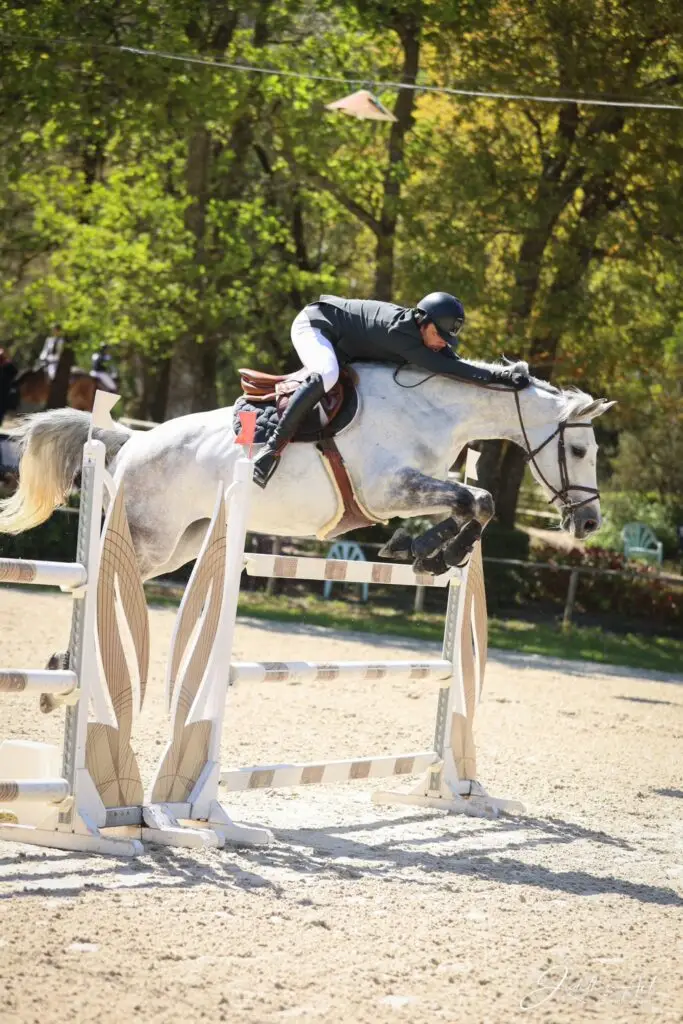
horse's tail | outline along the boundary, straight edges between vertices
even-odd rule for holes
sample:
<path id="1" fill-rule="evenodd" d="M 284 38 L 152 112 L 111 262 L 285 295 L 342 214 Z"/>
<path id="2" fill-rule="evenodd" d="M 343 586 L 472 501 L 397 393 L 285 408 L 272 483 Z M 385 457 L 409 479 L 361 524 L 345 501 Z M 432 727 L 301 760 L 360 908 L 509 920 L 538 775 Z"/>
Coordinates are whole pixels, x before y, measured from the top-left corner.
<path id="1" fill-rule="evenodd" d="M 20 448 L 19 487 L 12 496 L 0 502 L 0 533 L 17 534 L 36 526 L 48 519 L 56 507 L 64 503 L 81 466 L 83 447 L 87 439 L 91 414 L 67 408 L 37 413 L 26 417 L 12 439 Z M 118 452 L 133 433 L 127 428 L 118 425 L 112 430 L 95 429 L 92 435 L 106 445 L 108 461 Z"/>

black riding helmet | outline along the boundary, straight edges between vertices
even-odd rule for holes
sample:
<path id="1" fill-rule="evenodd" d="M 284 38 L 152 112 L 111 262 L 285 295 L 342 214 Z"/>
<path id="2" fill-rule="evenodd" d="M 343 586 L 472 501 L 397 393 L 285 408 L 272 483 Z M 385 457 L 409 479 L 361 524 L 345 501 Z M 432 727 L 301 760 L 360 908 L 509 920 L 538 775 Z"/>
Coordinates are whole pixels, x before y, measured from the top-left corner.
<path id="1" fill-rule="evenodd" d="M 448 344 L 453 345 L 465 322 L 465 313 L 463 305 L 457 297 L 445 292 L 434 292 L 427 295 L 419 301 L 416 307 L 419 312 L 423 314 L 423 318 L 432 322 L 436 327 L 439 334 Z"/>

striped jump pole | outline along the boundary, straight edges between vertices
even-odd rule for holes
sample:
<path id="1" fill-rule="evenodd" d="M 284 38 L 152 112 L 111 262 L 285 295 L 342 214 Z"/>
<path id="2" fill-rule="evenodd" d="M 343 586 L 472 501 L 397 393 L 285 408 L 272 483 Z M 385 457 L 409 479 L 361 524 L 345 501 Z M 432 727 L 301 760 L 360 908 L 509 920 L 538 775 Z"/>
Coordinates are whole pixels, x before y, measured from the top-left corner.
<path id="1" fill-rule="evenodd" d="M 447 587 L 455 574 L 455 570 L 436 576 L 424 573 L 415 573 L 410 565 L 386 562 L 351 561 L 303 556 L 283 556 L 265 554 L 245 553 L 245 568 L 248 575 L 289 579 L 331 581 L 337 582 L 436 587 Z"/>
<path id="2" fill-rule="evenodd" d="M 317 762 L 251 766 L 224 771 L 221 776 L 221 783 L 231 792 L 242 792 L 250 790 L 329 784 L 336 784 L 397 776 L 410 776 L 429 768 L 438 758 L 434 751 L 424 751 L 394 756 L 381 755 L 374 757 L 368 757 Z"/>
<path id="3" fill-rule="evenodd" d="M 71 697 L 70 703 L 75 702 L 79 699 L 78 678 L 75 672 L 54 670 L 14 669 L 15 670 L 0 669 L 0 693 L 7 693 L 31 695 L 39 695 L 47 693 L 64 698 Z"/>
<path id="4" fill-rule="evenodd" d="M 431 680 L 437 681 L 451 678 L 452 666 L 448 661 L 441 659 L 420 662 L 392 661 L 362 662 L 358 661 L 326 662 L 234 662 L 230 665 L 229 676 L 231 683 L 295 682 L 300 683 L 389 680 L 394 681 Z"/>

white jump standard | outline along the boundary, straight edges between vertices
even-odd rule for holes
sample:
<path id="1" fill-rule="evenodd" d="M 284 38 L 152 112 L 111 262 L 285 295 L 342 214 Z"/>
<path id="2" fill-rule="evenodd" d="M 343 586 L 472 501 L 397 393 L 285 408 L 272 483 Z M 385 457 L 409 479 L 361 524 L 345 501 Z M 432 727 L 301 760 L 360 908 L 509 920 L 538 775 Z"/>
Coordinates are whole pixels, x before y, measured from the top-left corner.
<path id="1" fill-rule="evenodd" d="M 0 561 L 0 581 L 62 586 L 74 594 L 68 670 L 54 672 L 28 669 L 1 670 L 0 692 L 21 696 L 41 692 L 66 705 L 63 748 L 43 743 L 6 740 L 0 744 L 0 839 L 71 850 L 133 856 L 142 851 L 142 844 L 135 839 L 106 836 L 101 830 L 107 823 L 107 814 L 87 766 L 88 712 L 90 701 L 108 712 L 100 691 L 96 636 L 97 583 L 106 452 L 104 444 L 89 438 L 84 448 L 76 564 L 4 559 Z M 92 421 L 97 424 L 100 413 L 94 412 Z"/>
<path id="2" fill-rule="evenodd" d="M 174 671 L 183 660 L 182 693 L 184 700 L 204 682 L 217 700 L 205 702 L 210 717 L 188 725 L 182 700 L 172 723 L 172 738 L 149 794 L 144 793 L 137 762 L 130 743 L 134 714 L 144 698 L 149 656 L 148 612 L 124 510 L 124 495 L 105 470 L 105 444 L 90 437 L 84 447 L 77 556 L 76 564 L 1 561 L 2 581 L 76 587 L 67 668 L 59 670 L 0 669 L 0 691 L 13 697 L 41 693 L 41 710 L 66 709 L 63 749 L 44 743 L 8 740 L 0 744 L 0 839 L 71 850 L 131 857 L 143 853 L 143 841 L 187 847 L 221 846 L 227 841 L 259 846 L 271 840 L 268 830 L 235 825 L 217 801 L 220 730 L 228 673 L 221 671 L 222 639 L 231 642 L 244 549 L 230 551 L 226 569 L 226 506 L 221 488 L 214 528 L 187 588 L 178 619 L 171 658 Z M 250 477 L 245 477 L 235 511 L 230 500 L 239 489 L 239 482 L 232 483 L 226 504 L 243 540 Z M 107 429 L 112 397 L 98 391 L 92 425 Z M 123 622 L 133 650 L 126 655 L 121 633 Z M 109 506 L 104 526 L 100 526 L 106 491 Z M 193 643 L 189 663 L 182 658 L 189 639 Z"/>

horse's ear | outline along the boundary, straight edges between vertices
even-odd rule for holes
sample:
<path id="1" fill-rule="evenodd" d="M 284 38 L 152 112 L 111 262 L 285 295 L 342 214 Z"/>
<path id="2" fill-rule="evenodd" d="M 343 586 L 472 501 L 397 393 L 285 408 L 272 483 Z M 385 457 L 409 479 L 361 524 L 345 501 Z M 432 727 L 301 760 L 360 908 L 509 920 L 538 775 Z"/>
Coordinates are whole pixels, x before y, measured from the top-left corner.
<path id="1" fill-rule="evenodd" d="M 576 415 L 587 419 L 592 420 L 605 413 L 616 404 L 616 400 L 609 400 L 601 398 L 591 402 L 585 407 L 578 410 Z"/>

